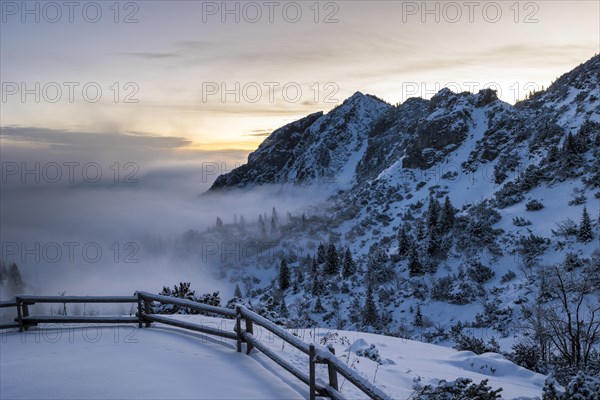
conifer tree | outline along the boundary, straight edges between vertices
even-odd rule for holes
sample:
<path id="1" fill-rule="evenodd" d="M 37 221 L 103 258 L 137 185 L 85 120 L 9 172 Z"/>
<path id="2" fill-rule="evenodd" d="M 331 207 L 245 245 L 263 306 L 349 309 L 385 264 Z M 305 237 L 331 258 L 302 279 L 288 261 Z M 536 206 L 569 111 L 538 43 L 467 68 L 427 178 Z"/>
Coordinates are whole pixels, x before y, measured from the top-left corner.
<path id="1" fill-rule="evenodd" d="M 578 232 L 577 237 L 578 241 L 584 242 L 588 242 L 592 241 L 593 237 L 593 233 L 592 229 L 591 220 L 586 208 L 585 205 L 582 214 L 581 221 Z"/>
<path id="2" fill-rule="evenodd" d="M 335 245 L 332 243 L 328 246 L 326 258 L 326 263 L 324 272 L 328 275 L 335 275 L 339 274 L 339 259 Z"/>
<path id="3" fill-rule="evenodd" d="M 277 213 L 275 209 L 275 207 L 274 206 L 272 210 L 271 225 L 271 233 L 273 234 L 276 232 L 278 224 L 278 218 Z"/>
<path id="4" fill-rule="evenodd" d="M 260 233 L 263 237 L 266 236 L 266 228 L 265 223 L 263 219 L 262 215 L 259 215 L 258 223 L 259 227 L 259 231 Z"/>
<path id="5" fill-rule="evenodd" d="M 352 256 L 352 254 L 349 248 L 350 247 L 347 247 L 344 255 L 343 268 L 343 276 L 344 278 L 348 278 L 352 276 L 356 273 L 356 264 Z"/>
<path id="6" fill-rule="evenodd" d="M 401 257 L 406 257 L 408 254 L 410 247 L 412 243 L 412 240 L 410 236 L 406 230 L 404 226 L 401 226 L 399 230 L 398 237 L 398 255 Z"/>
<path id="7" fill-rule="evenodd" d="M 317 262 L 320 266 L 321 265 L 326 261 L 326 253 L 324 245 L 321 243 L 319 243 L 317 253 Z"/>
<path id="8" fill-rule="evenodd" d="M 7 285 L 9 293 L 13 296 L 15 295 L 22 294 L 24 290 L 24 283 L 20 272 L 16 263 L 12 263 L 9 268 L 8 273 Z"/>
<path id="9" fill-rule="evenodd" d="M 424 272 L 422 263 L 421 263 L 416 244 L 413 244 L 409 252 L 408 267 L 409 273 L 411 276 L 422 275 Z"/>
<path id="10" fill-rule="evenodd" d="M 446 196 L 443 207 L 441 209 L 439 225 L 441 232 L 446 233 L 453 228 L 455 221 L 455 215 L 457 211 L 454 207 L 450 200 L 449 196 Z"/>
<path id="11" fill-rule="evenodd" d="M 440 205 L 438 200 L 433 197 L 430 197 L 429 204 L 427 212 L 427 223 L 428 231 L 431 236 L 431 233 L 437 230 L 440 211 Z"/>
<path id="12" fill-rule="evenodd" d="M 234 297 L 237 298 L 241 298 L 243 297 L 239 286 L 237 283 L 234 292 Z"/>
<path id="13" fill-rule="evenodd" d="M 423 318 L 421 310 L 420 305 L 417 305 L 417 308 L 415 313 L 414 324 L 415 327 L 422 327 L 423 325 Z"/>
<path id="14" fill-rule="evenodd" d="M 222 229 L 223 227 L 223 223 L 220 217 L 217 217 L 216 220 L 216 228 L 218 229 Z"/>
<path id="15" fill-rule="evenodd" d="M 372 285 L 368 284 L 367 293 L 363 317 L 363 325 L 368 326 L 376 327 L 378 319 L 378 314 L 377 307 L 374 300 L 373 296 L 373 292 Z"/>
<path id="16" fill-rule="evenodd" d="M 312 280 L 311 289 L 311 293 L 314 295 L 319 295 L 323 293 L 324 291 L 324 285 L 321 277 L 318 270 L 318 266 L 316 261 L 313 257 L 313 261 L 311 269 L 311 276 Z"/>
<path id="17" fill-rule="evenodd" d="M 5 263 L 4 262 L 0 260 L 0 285 L 2 285 L 8 278 L 8 270 Z"/>
<path id="18" fill-rule="evenodd" d="M 296 270 L 296 278 L 295 280 L 299 283 L 297 284 L 302 284 L 304 281 L 304 275 L 300 268 L 298 267 Z"/>
<path id="19" fill-rule="evenodd" d="M 290 272 L 287 263 L 284 258 L 281 261 L 279 275 L 279 286 L 282 291 L 284 291 L 288 289 L 290 285 Z"/>
<path id="20" fill-rule="evenodd" d="M 315 305 L 315 306 L 313 310 L 316 313 L 323 313 L 326 311 L 322 304 L 320 295 L 319 297 L 318 295 Z"/>

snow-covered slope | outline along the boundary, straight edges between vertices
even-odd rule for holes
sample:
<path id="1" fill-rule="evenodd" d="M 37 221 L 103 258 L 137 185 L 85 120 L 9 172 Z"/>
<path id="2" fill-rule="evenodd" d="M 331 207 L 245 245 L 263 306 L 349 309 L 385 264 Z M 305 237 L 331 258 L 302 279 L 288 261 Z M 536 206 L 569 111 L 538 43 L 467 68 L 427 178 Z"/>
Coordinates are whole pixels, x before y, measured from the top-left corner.
<path id="1" fill-rule="evenodd" d="M 151 329 L 138 329 L 132 326 L 98 327 L 76 327 L 64 330 L 34 330 L 21 334 L 15 332 L 4 334 L 0 346 L 0 384 L 3 398 L 41 399 L 46 398 L 79 399 L 95 398 L 112 399 L 122 398 L 221 399 L 281 399 L 308 398 L 308 388 L 259 352 L 255 352 L 249 357 L 236 352 L 234 342 L 156 324 Z M 488 378 L 490 387 L 501 388 L 504 399 L 540 397 L 544 377 L 517 366 L 497 354 L 490 353 L 479 356 L 425 343 L 365 333 L 330 330 L 295 330 L 290 332 L 309 342 L 332 344 L 338 355 L 360 374 L 396 399 L 406 399 L 412 394 L 414 385 L 437 384 L 438 379 L 452 381 L 460 377 L 471 378 L 475 383 Z M 282 343 L 281 339 L 266 334 L 257 326 L 255 334 L 261 341 L 300 369 L 308 371 L 308 360 L 305 355 Z M 198 316 L 176 316 L 180 318 L 223 329 L 233 329 L 234 321 Z M 339 383 L 343 394 L 352 399 L 362 399 L 366 396 L 341 377 Z M 380 362 L 357 354 L 370 347 L 369 354 L 379 354 Z M 316 373 L 325 381 L 327 373 L 323 366 L 319 366 Z"/>
<path id="2" fill-rule="evenodd" d="M 468 336 L 498 341 L 502 351 L 509 352 L 515 343 L 534 346 L 532 321 L 546 310 L 564 312 L 556 296 L 557 279 L 570 278 L 572 287 L 584 289 L 589 312 L 598 301 L 600 279 L 600 55 L 595 57 L 561 77 L 548 89 L 512 106 L 499 100 L 491 89 L 475 93 L 454 93 L 445 88 L 430 100 L 410 99 L 394 108 L 368 96 L 357 94 L 329 114 L 313 116 L 293 127 L 294 142 L 281 141 L 288 126 L 270 136 L 243 167 L 219 178 L 212 189 L 254 187 L 271 183 L 310 186 L 329 176 L 340 184 L 327 200 L 282 216 L 266 215 L 279 206 L 275 197 L 259 215 L 245 215 L 245 225 L 237 222 L 186 234 L 179 242 L 188 254 L 214 265 L 215 275 L 239 286 L 243 298 L 260 313 L 290 327 L 323 327 L 374 332 L 452 346 Z M 236 257 L 223 250 L 210 255 L 201 252 L 206 242 L 220 244 L 220 249 L 239 249 Z M 283 147 L 288 161 L 271 164 L 269 157 Z M 550 352 L 534 368 L 549 373 Z M 282 260 L 288 267 L 290 284 L 281 284 Z M 228 222 L 245 212 L 242 206 L 221 218 Z M 365 307 L 374 301 L 376 317 L 366 318 Z M 345 271 L 349 253 L 351 257 L 350 272 Z"/>

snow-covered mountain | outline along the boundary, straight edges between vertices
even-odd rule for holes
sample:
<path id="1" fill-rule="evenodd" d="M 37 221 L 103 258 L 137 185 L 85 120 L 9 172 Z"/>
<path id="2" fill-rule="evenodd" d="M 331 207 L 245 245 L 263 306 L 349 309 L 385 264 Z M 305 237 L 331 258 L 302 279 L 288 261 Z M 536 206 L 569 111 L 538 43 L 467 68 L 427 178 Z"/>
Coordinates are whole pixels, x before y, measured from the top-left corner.
<path id="1" fill-rule="evenodd" d="M 338 182 L 343 187 L 377 177 L 379 173 L 397 163 L 404 169 L 428 169 L 445 160 L 454 149 L 473 146 L 472 152 L 464 170 L 474 170 L 477 164 L 491 163 L 501 155 L 506 155 L 524 140 L 541 140 L 535 145 L 545 145 L 579 128 L 584 121 L 598 121 L 600 66 L 599 55 L 562 76 L 545 91 L 537 93 L 513 106 L 499 100 L 493 90 L 485 89 L 476 94 L 466 92 L 454 93 L 445 87 L 430 100 L 413 97 L 395 108 L 374 97 L 357 92 L 328 114 L 315 113 L 276 130 L 248 158 L 248 163 L 218 178 L 211 189 L 236 188 L 268 183 L 284 183 L 307 184 L 318 182 Z"/>
<path id="2" fill-rule="evenodd" d="M 315 113 L 276 130 L 248 158 L 248 163 L 218 178 L 210 190 L 245 187 L 251 185 L 270 183 L 292 183 L 303 184 L 337 182 L 344 186 L 353 183 L 355 167 L 366 151 L 369 128 L 393 107 L 374 97 L 357 92 L 326 115 Z"/>
<path id="3" fill-rule="evenodd" d="M 548 339 L 572 321 L 583 321 L 581 327 L 600 330 L 600 319 L 592 314 L 600 292 L 600 55 L 558 78 L 549 88 L 513 105 L 500 101 L 493 90 L 458 94 L 444 88 L 430 100 L 414 98 L 394 107 L 374 97 L 358 93 L 327 114 L 314 114 L 274 131 L 249 158 L 247 164 L 218 178 L 209 192 L 227 195 L 234 190 L 248 190 L 268 184 L 289 184 L 303 189 L 325 182 L 338 189 L 325 201 L 301 210 L 291 210 L 285 218 L 275 202 L 266 206 L 261 216 L 245 215 L 245 222 L 221 223 L 205 232 L 186 232 L 179 246 L 190 254 L 201 253 L 204 242 L 221 243 L 221 248 L 252 249 L 250 256 L 242 251 L 232 258 L 230 250 L 203 256 L 216 265 L 215 275 L 240 286 L 242 298 L 259 312 L 290 327 L 315 326 L 375 332 L 472 349 L 476 343 L 480 351 L 509 351 L 516 343 L 536 353 L 522 358 L 535 361 L 527 368 L 546 373 L 554 370 L 564 385 L 568 382 L 566 368 L 581 363 L 562 354 L 559 344 Z M 589 358 L 600 360 L 599 335 L 566 341 L 583 340 Z M 563 286 L 571 297 L 581 294 L 585 307 L 573 308 L 556 297 Z M 232 216 L 222 216 L 227 222 L 244 210 L 232 210 Z M 555 315 L 562 322 L 558 325 L 548 316 Z"/>

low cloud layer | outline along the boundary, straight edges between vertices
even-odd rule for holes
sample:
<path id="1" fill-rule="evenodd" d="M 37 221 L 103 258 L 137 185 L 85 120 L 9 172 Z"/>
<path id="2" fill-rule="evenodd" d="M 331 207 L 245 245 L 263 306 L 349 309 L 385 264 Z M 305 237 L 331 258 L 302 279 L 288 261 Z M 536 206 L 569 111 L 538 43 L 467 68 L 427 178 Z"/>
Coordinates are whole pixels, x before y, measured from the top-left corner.
<path id="1" fill-rule="evenodd" d="M 54 295 L 65 290 L 69 294 L 128 294 L 140 289 L 154 291 L 181 281 L 190 281 L 199 292 L 221 291 L 225 300 L 231 295 L 231 283 L 217 279 L 218 270 L 200 259 L 179 254 L 172 244 L 188 230 L 203 231 L 214 225 L 217 215 L 226 223 L 232 222 L 233 214 L 244 215 L 250 221 L 275 206 L 282 213 L 296 210 L 313 202 L 317 194 L 305 192 L 297 188 L 266 187 L 243 193 L 202 196 L 219 174 L 226 172 L 245 162 L 246 153 L 239 151 L 197 151 L 180 149 L 187 142 L 179 138 L 155 138 L 142 135 L 78 133 L 29 128 L 2 128 L 2 176 L 0 196 L 1 222 L 0 226 L 2 260 L 19 264 L 28 286 L 27 292 Z M 96 180 L 96 166 L 84 173 L 84 166 L 95 163 L 102 171 L 102 177 Z M 62 178 L 56 182 L 56 166 L 62 169 Z M 167 250 L 151 245 L 158 242 L 167 245 Z M 127 166 L 134 159 L 137 170 Z M 72 181 L 69 176 L 69 167 L 73 171 Z M 119 173 L 116 180 L 115 168 Z"/>

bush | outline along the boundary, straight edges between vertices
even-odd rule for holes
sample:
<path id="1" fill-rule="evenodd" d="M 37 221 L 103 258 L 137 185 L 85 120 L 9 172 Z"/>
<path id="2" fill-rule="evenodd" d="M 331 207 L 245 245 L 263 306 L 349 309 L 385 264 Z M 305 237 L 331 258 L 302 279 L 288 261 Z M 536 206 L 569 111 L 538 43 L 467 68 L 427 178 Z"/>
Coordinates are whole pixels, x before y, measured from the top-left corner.
<path id="1" fill-rule="evenodd" d="M 531 200 L 525 204 L 525 206 L 527 211 L 535 211 L 543 209 L 544 207 L 543 203 L 540 202 L 540 201 L 533 199 L 535 200 Z"/>
<path id="2" fill-rule="evenodd" d="M 191 289 L 191 282 L 180 282 L 179 285 L 175 285 L 172 289 L 165 286 L 159 294 L 165 296 L 174 297 L 219 307 L 221 301 L 219 296 L 219 292 L 209 293 L 199 296 L 197 296 L 195 291 Z M 160 304 L 153 307 L 153 312 L 157 314 L 199 314 L 200 312 L 194 309 L 179 306 L 171 304 Z"/>
<path id="3" fill-rule="evenodd" d="M 501 277 L 500 282 L 504 284 L 516 278 L 516 274 L 513 271 L 509 270 L 508 272 Z"/>
<path id="4" fill-rule="evenodd" d="M 506 354 L 507 359 L 518 365 L 535 372 L 542 373 L 546 373 L 544 364 L 541 359 L 540 350 L 539 346 L 535 345 L 530 345 L 523 343 L 518 343 L 512 346 L 512 353 Z"/>
<path id="5" fill-rule="evenodd" d="M 454 285 L 455 279 L 451 276 L 447 276 L 437 279 L 433 284 L 431 290 L 431 299 L 438 301 L 447 301 L 451 299 L 451 293 Z"/>
<path id="6" fill-rule="evenodd" d="M 495 390 L 488 386 L 488 379 L 483 380 L 478 384 L 474 384 L 470 378 L 459 378 L 454 381 L 448 382 L 444 380 L 440 380 L 437 387 L 429 385 L 422 387 L 415 385 L 415 391 L 410 398 L 416 400 L 440 400 L 453 399 L 476 400 L 492 400 L 499 399 L 502 388 Z"/>
<path id="7" fill-rule="evenodd" d="M 492 352 L 499 353 L 500 351 L 499 345 L 496 340 L 492 337 L 486 344 L 483 339 L 477 338 L 472 336 L 468 336 L 463 334 L 459 334 L 456 338 L 456 344 L 453 348 L 459 351 L 470 351 L 476 354 L 482 354 L 488 352 Z"/>
<path id="8" fill-rule="evenodd" d="M 494 271 L 490 268 L 484 265 L 479 262 L 472 262 L 470 266 L 467 270 L 467 273 L 472 280 L 480 284 L 482 284 L 492 279 L 495 275 Z"/>
<path id="9" fill-rule="evenodd" d="M 531 221 L 529 220 L 527 220 L 521 217 L 514 217 L 513 220 L 513 225 L 520 227 L 525 226 L 531 225 Z"/>
<path id="10" fill-rule="evenodd" d="M 537 257 L 544 253 L 550 244 L 550 240 L 541 236 L 537 236 L 531 233 L 529 236 L 524 236 L 519 239 L 518 248 L 518 252 L 523 258 L 525 265 L 530 266 L 535 263 Z"/>

